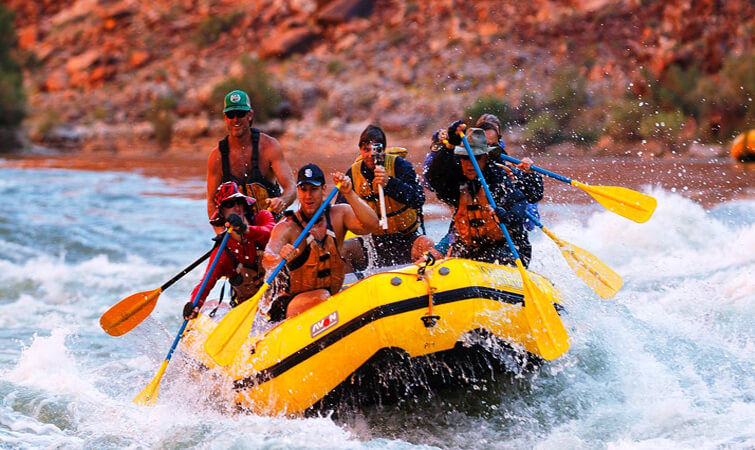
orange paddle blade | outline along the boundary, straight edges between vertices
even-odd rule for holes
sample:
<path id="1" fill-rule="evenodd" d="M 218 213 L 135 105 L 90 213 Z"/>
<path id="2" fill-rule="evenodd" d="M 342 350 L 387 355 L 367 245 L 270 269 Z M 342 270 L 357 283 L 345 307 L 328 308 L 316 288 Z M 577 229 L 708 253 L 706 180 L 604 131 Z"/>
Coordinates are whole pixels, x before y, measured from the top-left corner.
<path id="1" fill-rule="evenodd" d="M 125 298 L 105 312 L 100 319 L 100 324 L 104 331 L 113 336 L 120 336 L 128 332 L 134 328 L 146 318 L 153 310 L 156 304 L 158 298 L 162 290 L 158 288 L 151 291 L 146 291 L 137 293 Z"/>

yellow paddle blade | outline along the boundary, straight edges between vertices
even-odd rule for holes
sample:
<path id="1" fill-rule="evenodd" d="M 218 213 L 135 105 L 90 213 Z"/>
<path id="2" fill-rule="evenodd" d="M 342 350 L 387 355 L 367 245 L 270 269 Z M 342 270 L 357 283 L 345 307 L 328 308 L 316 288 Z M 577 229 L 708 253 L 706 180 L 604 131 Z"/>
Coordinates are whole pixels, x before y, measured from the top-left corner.
<path id="1" fill-rule="evenodd" d="M 254 296 L 231 310 L 219 323 L 205 341 L 204 348 L 208 355 L 218 364 L 222 366 L 228 365 L 232 362 L 251 330 L 260 298 L 269 287 L 269 283 L 265 282 Z"/>
<path id="2" fill-rule="evenodd" d="M 639 223 L 644 223 L 651 217 L 656 208 L 657 204 L 656 199 L 650 196 L 627 188 L 615 186 L 591 186 L 572 180 L 571 184 L 581 189 L 589 194 L 604 207 L 610 211 L 629 219 Z"/>
<path id="3" fill-rule="evenodd" d="M 522 264 L 520 259 L 516 259 L 516 265 L 520 272 L 523 281 L 524 307 L 524 312 L 530 327 L 532 335 L 541 357 L 547 360 L 553 360 L 567 351 L 570 345 L 567 332 L 550 298 L 546 295 L 532 282 Z"/>
<path id="4" fill-rule="evenodd" d="M 611 298 L 620 290 L 623 285 L 622 278 L 614 271 L 595 256 L 587 251 L 571 244 L 558 238 L 543 226 L 542 229 L 558 246 L 561 251 L 563 256 L 574 273 L 578 276 L 601 297 L 606 299 Z"/>
<path id="5" fill-rule="evenodd" d="M 153 379 L 133 400 L 135 404 L 143 406 L 151 406 L 156 403 L 159 392 L 159 387 L 161 380 L 169 361 L 167 358 L 161 365 L 156 375 Z"/>
<path id="6" fill-rule="evenodd" d="M 105 332 L 113 336 L 120 336 L 131 330 L 144 320 L 153 310 L 156 304 L 157 299 L 162 291 L 160 288 L 150 291 L 146 291 L 137 293 L 125 298 L 105 312 L 100 319 L 100 325 Z"/>

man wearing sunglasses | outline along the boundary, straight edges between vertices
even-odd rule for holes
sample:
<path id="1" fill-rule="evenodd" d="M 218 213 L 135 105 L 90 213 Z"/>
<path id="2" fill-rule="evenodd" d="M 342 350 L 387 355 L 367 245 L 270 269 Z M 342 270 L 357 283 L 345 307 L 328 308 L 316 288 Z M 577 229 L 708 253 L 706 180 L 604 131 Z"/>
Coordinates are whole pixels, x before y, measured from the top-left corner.
<path id="1" fill-rule="evenodd" d="M 477 128 L 468 129 L 467 137 L 472 151 L 497 205 L 495 209 L 489 204 L 481 182 L 458 133 L 466 130 L 466 125 L 457 120 L 448 128 L 446 142 L 441 145 L 434 144 L 432 153 L 425 159 L 424 180 L 436 194 L 439 199 L 454 209 L 454 215 L 448 238 L 450 249 L 446 252 L 449 256 L 465 258 L 494 263 L 514 265 L 514 259 L 499 225 L 493 215 L 505 226 L 516 243 L 516 237 L 524 233 L 523 221 L 526 204 L 524 194 L 516 188 L 502 167 L 491 163 L 488 156 L 493 147 L 488 145 L 484 130 Z"/>
<path id="2" fill-rule="evenodd" d="M 184 306 L 184 318 L 188 320 L 195 318 L 210 291 L 221 277 L 227 277 L 232 288 L 231 306 L 236 306 L 254 295 L 264 281 L 264 270 L 261 265 L 264 248 L 267 244 L 275 222 L 271 212 L 264 209 L 254 212 L 253 207 L 255 203 L 254 199 L 241 193 L 237 184 L 233 181 L 220 184 L 213 197 L 214 212 L 211 217 L 211 222 L 225 224 L 226 227 L 232 226 L 231 238 L 227 242 L 226 246 L 207 282 L 207 285 L 195 308 L 191 301 Z M 201 285 L 200 282 L 192 293 L 192 299 Z M 213 261 L 218 248 L 210 255 L 210 261 Z M 221 235 L 215 238 L 219 243 Z"/>
<path id="3" fill-rule="evenodd" d="M 228 134 L 210 154 L 207 167 L 207 203 L 208 215 L 212 216 L 215 209 L 212 198 L 216 190 L 221 183 L 232 181 L 236 182 L 242 193 L 255 199 L 254 209 L 268 209 L 274 214 L 278 215 L 294 201 L 296 195 L 292 171 L 283 154 L 282 148 L 276 139 L 252 127 L 254 113 L 247 94 L 239 90 L 234 90 L 227 94 L 224 100 L 223 114 Z M 212 223 L 217 233 L 222 232 L 222 223 Z"/>

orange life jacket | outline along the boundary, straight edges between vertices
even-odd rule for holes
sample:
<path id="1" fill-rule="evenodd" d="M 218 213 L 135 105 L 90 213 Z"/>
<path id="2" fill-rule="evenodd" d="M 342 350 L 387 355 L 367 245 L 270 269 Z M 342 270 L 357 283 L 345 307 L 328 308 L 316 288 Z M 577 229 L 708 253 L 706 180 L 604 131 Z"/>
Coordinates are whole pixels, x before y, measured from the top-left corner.
<path id="1" fill-rule="evenodd" d="M 460 186 L 460 193 L 459 204 L 454 215 L 454 224 L 459 237 L 463 244 L 470 246 L 479 246 L 485 242 L 498 241 L 504 240 L 505 238 L 498 223 L 494 219 L 488 209 L 489 203 L 483 189 L 479 189 L 476 195 L 472 195 L 469 191 L 468 184 L 465 183 Z"/>
<path id="2" fill-rule="evenodd" d="M 304 247 L 297 248 L 296 252 L 287 265 L 289 272 L 289 284 L 286 295 L 294 296 L 300 293 L 318 289 L 328 289 L 332 295 L 341 289 L 345 276 L 345 264 L 338 249 L 335 235 L 330 220 L 330 207 L 327 207 L 323 213 L 326 223 L 324 237 L 321 241 L 315 238 L 311 231 L 303 243 Z M 292 220 L 303 229 L 304 225 L 299 212 L 285 220 Z M 313 229 L 322 224 L 314 224 Z"/>
<path id="3" fill-rule="evenodd" d="M 381 228 L 377 231 L 372 233 L 374 235 L 399 234 L 409 234 L 415 232 L 419 226 L 419 211 L 404 204 L 386 195 L 384 197 L 385 201 L 388 226 L 385 230 Z M 378 193 L 373 190 L 372 184 L 365 178 L 361 172 L 362 159 L 358 159 L 351 167 L 351 173 L 353 180 L 353 185 L 356 192 L 376 213 L 380 217 L 381 215 L 379 197 Z M 391 154 L 386 154 L 384 166 L 388 176 L 395 177 L 395 161 L 398 156 Z"/>

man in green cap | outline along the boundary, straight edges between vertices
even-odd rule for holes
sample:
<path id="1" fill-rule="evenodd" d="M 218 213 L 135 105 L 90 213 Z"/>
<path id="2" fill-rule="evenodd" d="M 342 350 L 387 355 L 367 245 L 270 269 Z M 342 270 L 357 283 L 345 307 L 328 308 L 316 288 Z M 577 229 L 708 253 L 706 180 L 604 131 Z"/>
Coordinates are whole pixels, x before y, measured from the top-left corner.
<path id="1" fill-rule="evenodd" d="M 213 198 L 218 186 L 225 182 L 232 181 L 237 183 L 243 194 L 255 198 L 259 209 L 269 209 L 274 215 L 278 215 L 295 200 L 296 192 L 292 171 L 285 159 L 279 142 L 274 138 L 252 127 L 254 113 L 248 96 L 243 90 L 233 90 L 225 96 L 223 113 L 228 134 L 209 155 L 207 169 L 207 203 L 208 215 L 211 219 L 216 209 Z M 222 224 L 210 222 L 218 233 L 223 231 Z"/>

